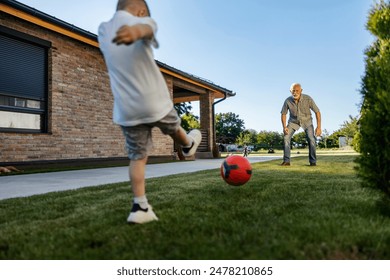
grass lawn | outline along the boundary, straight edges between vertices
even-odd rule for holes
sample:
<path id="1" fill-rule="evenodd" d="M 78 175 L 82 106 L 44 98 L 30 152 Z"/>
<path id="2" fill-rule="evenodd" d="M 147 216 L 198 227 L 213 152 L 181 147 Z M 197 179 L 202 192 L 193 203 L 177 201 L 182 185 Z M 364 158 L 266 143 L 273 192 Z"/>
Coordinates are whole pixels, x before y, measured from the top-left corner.
<path id="1" fill-rule="evenodd" d="M 390 208 L 383 202 L 381 194 L 374 190 L 361 188 L 354 169 L 354 155 L 322 155 L 319 159 L 317 168 L 307 166 L 307 156 L 293 158 L 292 167 L 280 167 L 280 160 L 253 164 L 253 175 L 249 183 L 241 187 L 227 186 L 220 177 L 218 169 L 152 179 L 147 180 L 148 197 L 161 221 L 143 225 L 127 225 L 126 220 L 130 207 L 130 189 L 128 184 L 116 184 L 37 196 L 0 201 L 0 259 L 116 259 L 167 260 L 188 259 L 200 260 L 214 259 L 390 259 Z"/>

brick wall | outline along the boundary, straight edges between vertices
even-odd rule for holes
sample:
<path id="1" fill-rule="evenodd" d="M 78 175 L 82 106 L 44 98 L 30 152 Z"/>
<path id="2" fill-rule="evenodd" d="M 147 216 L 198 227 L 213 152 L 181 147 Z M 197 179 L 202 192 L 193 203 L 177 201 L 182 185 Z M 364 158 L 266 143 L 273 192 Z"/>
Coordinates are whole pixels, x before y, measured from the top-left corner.
<path id="1" fill-rule="evenodd" d="M 213 147 L 211 147 L 212 143 L 214 143 L 213 123 L 212 122 L 213 118 L 212 113 L 213 115 L 212 108 L 214 100 L 214 96 L 212 92 L 208 92 L 208 94 L 202 95 L 200 97 L 200 123 L 203 130 L 206 130 L 210 138 L 209 139 L 209 145 L 208 150 L 211 151 Z"/>
<path id="2" fill-rule="evenodd" d="M 120 128 L 112 123 L 112 96 L 109 85 L 109 80 L 104 61 L 99 49 L 27 22 L 18 19 L 6 14 L 2 13 L 0 19 L 0 25 L 52 42 L 52 47 L 49 52 L 49 134 L 25 134 L 0 132 L 0 162 L 18 162 L 52 160 L 85 159 L 126 157 L 124 146 L 124 140 Z M 154 130 L 154 142 L 155 146 L 152 155 L 157 156 L 171 156 L 173 152 L 173 144 L 169 137 L 162 135 L 159 130 Z"/>

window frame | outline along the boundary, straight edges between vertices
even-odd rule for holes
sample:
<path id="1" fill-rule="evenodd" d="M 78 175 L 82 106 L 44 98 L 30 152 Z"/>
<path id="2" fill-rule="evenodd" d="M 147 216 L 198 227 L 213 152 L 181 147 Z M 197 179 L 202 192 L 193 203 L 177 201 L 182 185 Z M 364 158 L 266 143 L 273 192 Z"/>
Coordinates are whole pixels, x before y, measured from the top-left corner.
<path id="1" fill-rule="evenodd" d="M 19 98 L 27 100 L 33 100 L 43 102 L 44 106 L 41 108 L 28 108 L 24 107 L 10 106 L 0 105 L 0 111 L 4 112 L 19 113 L 39 115 L 41 119 L 40 129 L 12 128 L 8 128 L 0 127 L 0 132 L 27 133 L 44 134 L 49 132 L 49 70 L 49 58 L 50 50 L 52 46 L 51 42 L 25 33 L 14 30 L 4 26 L 0 25 L 0 34 L 3 36 L 8 37 L 14 40 L 20 41 L 24 43 L 40 47 L 44 50 L 44 86 L 43 99 L 35 99 L 32 97 L 21 96 L 16 93 L 0 93 L 1 96 L 9 97 L 14 98 Z"/>

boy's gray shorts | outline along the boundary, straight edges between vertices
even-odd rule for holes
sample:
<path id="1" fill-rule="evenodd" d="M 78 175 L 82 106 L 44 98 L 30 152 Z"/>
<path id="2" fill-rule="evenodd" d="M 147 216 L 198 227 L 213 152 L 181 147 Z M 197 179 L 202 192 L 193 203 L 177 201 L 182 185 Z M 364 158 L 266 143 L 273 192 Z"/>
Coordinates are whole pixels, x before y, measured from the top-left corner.
<path id="1" fill-rule="evenodd" d="M 137 160 L 144 159 L 148 154 L 153 147 L 152 136 L 152 129 L 155 127 L 159 127 L 163 134 L 170 135 L 176 133 L 180 127 L 181 121 L 174 107 L 164 118 L 159 121 L 152 123 L 147 124 L 143 124 L 131 127 L 127 127 L 121 126 L 123 133 L 125 137 L 125 144 L 129 159 L 132 160 Z"/>

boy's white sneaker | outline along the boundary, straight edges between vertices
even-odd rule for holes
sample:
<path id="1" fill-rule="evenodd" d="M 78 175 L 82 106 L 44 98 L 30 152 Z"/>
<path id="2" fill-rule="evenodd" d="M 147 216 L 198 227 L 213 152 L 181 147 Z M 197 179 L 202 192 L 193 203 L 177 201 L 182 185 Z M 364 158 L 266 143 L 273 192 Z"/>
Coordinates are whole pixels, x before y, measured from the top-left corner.
<path id="1" fill-rule="evenodd" d="M 198 147 L 201 142 L 202 138 L 202 134 L 201 134 L 200 130 L 195 129 L 193 130 L 192 130 L 187 134 L 190 139 L 192 139 L 192 143 L 190 147 L 182 147 L 183 155 L 186 157 L 193 156 L 195 153 Z"/>
<path id="2" fill-rule="evenodd" d="M 138 204 L 133 204 L 133 206 L 129 216 L 128 215 L 127 222 L 130 223 L 141 224 L 159 220 L 155 214 L 152 209 L 152 206 L 148 204 L 148 206 L 146 209 L 140 208 L 142 207 Z"/>

